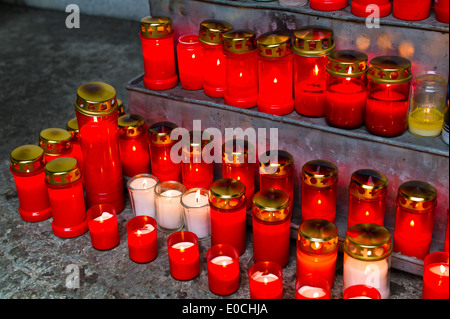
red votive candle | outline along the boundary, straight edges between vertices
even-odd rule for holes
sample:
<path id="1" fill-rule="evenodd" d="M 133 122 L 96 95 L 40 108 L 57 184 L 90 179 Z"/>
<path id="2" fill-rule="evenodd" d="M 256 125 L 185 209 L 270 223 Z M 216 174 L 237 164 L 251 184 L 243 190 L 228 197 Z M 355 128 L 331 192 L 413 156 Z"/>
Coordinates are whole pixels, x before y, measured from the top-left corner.
<path id="1" fill-rule="evenodd" d="M 233 28 L 231 24 L 225 21 L 209 19 L 209 20 L 202 21 L 200 25 L 199 38 L 204 51 L 204 77 L 203 88 L 206 95 L 213 97 L 223 97 L 224 95 L 226 85 L 225 66 L 225 56 L 223 52 L 223 34 Z"/>
<path id="2" fill-rule="evenodd" d="M 449 21 L 449 4 L 450 2 L 447 0 L 435 0 L 434 2 L 434 6 L 436 17 L 436 19 L 440 22 L 447 23 L 448 25 Z"/>
<path id="3" fill-rule="evenodd" d="M 152 90 L 165 90 L 175 87 L 178 83 L 178 77 L 176 73 L 175 62 L 174 41 L 174 37 L 171 18 L 165 17 L 155 17 L 149 16 L 141 19 L 140 24 L 141 28 L 140 33 L 140 37 L 142 44 L 142 50 L 145 74 L 143 80 L 145 87 Z"/>
<path id="4" fill-rule="evenodd" d="M 379 17 L 384 17 L 390 14 L 392 6 L 390 0 L 353 0 L 351 4 L 351 10 L 352 14 L 361 17 L 367 17 L 373 13 L 374 13 L 374 7 L 373 5 L 377 6 L 377 9 L 379 13 Z"/>
<path id="5" fill-rule="evenodd" d="M 113 205 L 116 213 L 122 212 L 125 206 L 124 197 L 122 169 L 119 144 L 117 102 L 115 89 L 111 86 L 105 83 L 95 82 L 90 82 L 79 87 L 77 91 L 77 98 L 75 102 L 76 114 L 80 132 L 81 144 L 85 167 L 84 177 L 87 202 L 88 207 L 98 204 L 102 204 L 107 203 Z"/>
<path id="6" fill-rule="evenodd" d="M 47 163 L 54 159 L 62 157 L 72 157 L 72 146 L 71 142 L 72 136 L 67 130 L 59 128 L 48 128 L 41 131 L 39 137 L 39 143 L 40 147 L 44 150 L 44 154 L 45 162 Z"/>
<path id="7" fill-rule="evenodd" d="M 51 207 L 45 181 L 46 177 L 44 170 L 45 165 L 44 152 L 42 148 L 36 145 L 23 145 L 13 150 L 10 154 L 10 170 L 14 178 L 19 202 L 18 210 L 21 218 L 25 221 L 30 222 L 37 222 L 45 220 L 52 216 Z"/>
<path id="8" fill-rule="evenodd" d="M 77 163 L 76 159 L 69 157 L 62 157 L 54 160 L 46 164 L 45 168 L 46 176 L 46 181 L 50 202 L 52 209 L 52 230 L 55 235 L 62 238 L 70 238 L 79 236 L 88 231 L 88 227 L 86 217 L 86 211 L 81 171 Z"/>
<path id="9" fill-rule="evenodd" d="M 236 248 L 240 256 L 245 252 L 246 246 L 246 202 L 247 200 L 245 196 L 246 188 L 242 182 L 234 179 L 221 179 L 212 183 L 209 194 L 211 229 L 211 245 L 224 244 L 229 244 Z"/>
<path id="10" fill-rule="evenodd" d="M 327 77 L 326 68 L 329 54 L 334 51 L 336 47 L 333 37 L 333 32 L 331 29 L 307 27 L 294 31 L 294 43 L 293 47 L 294 55 L 294 83 L 295 109 L 300 115 L 311 117 L 321 117 L 325 116 L 326 88 L 326 81 Z"/>
<path id="11" fill-rule="evenodd" d="M 249 268 L 248 273 L 249 282 L 250 298 L 253 299 L 282 299 L 283 295 L 283 286 L 282 267 L 276 263 L 271 261 L 262 261 L 256 263 Z"/>
<path id="12" fill-rule="evenodd" d="M 264 189 L 254 195 L 252 213 L 253 227 L 253 258 L 254 262 L 267 261 L 272 261 L 284 267 L 289 263 L 290 223 L 292 215 L 290 208 L 290 199 L 288 194 L 281 190 L 272 188 L 270 189 Z"/>
<path id="13" fill-rule="evenodd" d="M 437 191 L 433 186 L 425 182 L 419 181 L 410 181 L 403 184 L 399 187 L 397 198 L 397 205 L 394 236 L 394 251 L 399 252 L 404 255 L 418 258 L 423 260 L 429 253 L 432 236 L 434 219 L 434 213 L 437 202 Z"/>
<path id="14" fill-rule="evenodd" d="M 168 252 L 171 276 L 175 279 L 180 280 L 190 280 L 198 276 L 200 272 L 198 238 L 196 234 L 188 231 L 180 231 L 170 235 L 167 240 Z"/>
<path id="15" fill-rule="evenodd" d="M 310 7 L 315 10 L 322 11 L 333 11 L 340 10 L 344 8 L 348 5 L 348 0 L 310 0 Z"/>
<path id="16" fill-rule="evenodd" d="M 224 43 L 223 46 L 225 57 L 225 67 L 226 81 L 224 99 L 225 104 L 242 108 L 250 108 L 256 106 L 258 97 L 258 63 L 256 39 L 255 31 L 247 30 L 232 30 L 223 34 Z"/>
<path id="17" fill-rule="evenodd" d="M 344 290 L 343 295 L 343 299 L 381 299 L 381 295 L 377 289 L 373 287 L 365 286 L 367 285 L 359 284 L 361 285 L 356 285 L 350 286 Z"/>
<path id="18" fill-rule="evenodd" d="M 297 278 L 295 286 L 296 292 L 296 299 L 331 299 L 331 287 L 328 281 L 323 277 L 310 273 Z"/>
<path id="19" fill-rule="evenodd" d="M 119 117 L 118 121 L 119 131 L 119 141 L 122 164 L 123 176 L 129 178 L 141 174 L 150 174 L 150 162 L 149 149 L 146 131 L 145 120 L 142 116 L 135 114 L 127 114 Z"/>
<path id="20" fill-rule="evenodd" d="M 368 169 L 362 169 L 353 173 L 351 179 L 349 189 L 349 200 L 348 223 L 348 228 L 359 223 L 371 223 L 384 226 L 384 218 L 385 214 L 387 190 L 388 182 L 385 176 L 381 173 L 377 171 Z"/>
<path id="21" fill-rule="evenodd" d="M 184 35 L 179 38 L 177 46 L 177 50 L 178 68 L 180 80 L 182 87 L 187 90 L 201 90 L 203 87 L 204 73 L 203 75 L 204 51 L 197 35 Z"/>
<path id="22" fill-rule="evenodd" d="M 429 17 L 430 13 L 431 5 L 431 0 L 393 0 L 393 15 L 398 19 L 412 21 L 423 20 Z"/>
<path id="23" fill-rule="evenodd" d="M 71 141 L 72 147 L 72 152 L 70 156 L 76 159 L 78 163 L 78 167 L 80 168 L 82 175 L 83 178 L 84 174 L 84 163 L 83 154 L 81 148 L 81 144 L 79 130 L 78 122 L 76 117 L 75 117 L 71 119 L 66 123 L 66 130 L 70 133 L 72 137 Z M 84 177 L 83 179 L 83 185 L 84 183 Z"/>
<path id="24" fill-rule="evenodd" d="M 334 223 L 336 214 L 337 187 L 338 175 L 338 168 L 331 162 L 323 160 L 314 160 L 304 164 L 302 171 L 302 199 L 301 210 L 302 222 L 311 219 L 324 219 Z"/>
<path id="25" fill-rule="evenodd" d="M 293 77 L 293 57 L 291 47 L 291 39 L 289 34 L 274 32 L 270 32 L 259 36 L 257 40 L 258 50 L 258 78 L 259 92 L 257 104 L 258 111 L 275 115 L 285 115 L 290 113 L 294 110 Z"/>
<path id="26" fill-rule="evenodd" d="M 159 122 L 151 125 L 148 129 L 148 138 L 151 164 L 152 174 L 156 176 L 160 182 L 173 181 L 182 182 L 181 163 L 176 163 L 171 160 L 171 150 L 173 146 L 178 140 L 171 140 L 170 136 L 172 131 L 177 128 L 176 124 L 169 122 Z"/>
<path id="27" fill-rule="evenodd" d="M 217 295 L 229 295 L 237 291 L 239 287 L 239 253 L 236 248 L 228 244 L 217 244 L 208 249 L 206 257 L 207 261 L 208 283 L 210 291 Z"/>
<path id="28" fill-rule="evenodd" d="M 137 263 L 147 263 L 153 261 L 158 256 L 157 233 L 157 227 L 156 220 L 150 216 L 140 215 L 132 218 L 128 221 L 126 226 L 129 256 L 131 260 Z"/>
<path id="29" fill-rule="evenodd" d="M 120 239 L 119 234 L 117 217 L 114 206 L 110 204 L 98 204 L 89 208 L 87 212 L 87 217 L 92 246 L 96 249 L 101 250 L 109 250 L 119 245 Z"/>
<path id="30" fill-rule="evenodd" d="M 424 260 L 423 286 L 423 290 L 422 299 L 449 299 L 449 252 L 434 252 L 436 253 L 429 254 Z"/>
<path id="31" fill-rule="evenodd" d="M 340 50 L 332 53 L 328 56 L 327 73 L 327 91 L 326 114 L 326 120 L 329 125 L 345 129 L 353 129 L 362 125 L 364 121 L 365 104 L 367 93 L 367 82 L 366 75 L 368 58 L 366 54 L 357 51 L 349 50 Z"/>

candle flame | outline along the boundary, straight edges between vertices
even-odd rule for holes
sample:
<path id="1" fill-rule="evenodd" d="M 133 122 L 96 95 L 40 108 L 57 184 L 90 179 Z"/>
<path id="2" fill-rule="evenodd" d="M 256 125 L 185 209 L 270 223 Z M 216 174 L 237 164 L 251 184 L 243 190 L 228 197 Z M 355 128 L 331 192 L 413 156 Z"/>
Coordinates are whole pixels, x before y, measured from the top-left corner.
<path id="1" fill-rule="evenodd" d="M 195 59 L 196 55 L 195 57 L 195 54 L 192 54 L 192 58 Z"/>
<path id="2" fill-rule="evenodd" d="M 320 205 L 322 203 L 320 199 L 319 198 L 318 203 Z"/>
<path id="3" fill-rule="evenodd" d="M 242 77 L 243 75 L 243 73 L 241 71 L 239 76 Z"/>
<path id="4" fill-rule="evenodd" d="M 410 225 L 412 227 L 414 227 L 415 223 L 414 224 L 414 220 L 411 220 Z"/>
<path id="5" fill-rule="evenodd" d="M 197 203 L 199 202 L 200 198 L 200 189 L 198 189 L 196 193 L 195 200 Z"/>
<path id="6" fill-rule="evenodd" d="M 142 234 L 140 230 L 137 230 L 136 234 L 137 232 L 137 236 L 140 236 Z"/>
<path id="7" fill-rule="evenodd" d="M 321 244 L 318 242 L 314 242 L 313 247 L 311 247 L 315 250 L 316 250 L 321 248 Z"/>
<path id="8" fill-rule="evenodd" d="M 313 298 L 318 298 L 319 296 L 320 295 L 316 292 L 313 293 Z"/>
<path id="9" fill-rule="evenodd" d="M 93 118 L 94 122 L 98 122 L 98 119 L 95 115 Z"/>
<path id="10" fill-rule="evenodd" d="M 314 72 L 316 76 L 318 75 L 319 71 L 318 65 L 315 65 L 315 67 Z"/>
<path id="11" fill-rule="evenodd" d="M 264 284 L 267 284 L 268 283 L 268 279 L 266 278 L 264 278 Z M 441 265 L 441 267 L 442 267 L 442 266 Z"/>
<path id="12" fill-rule="evenodd" d="M 220 59 L 218 59 L 217 62 L 217 66 L 221 65 L 220 64 Z"/>
<path id="13" fill-rule="evenodd" d="M 133 145 L 132 150 L 135 151 L 136 151 L 136 147 L 137 146 Z"/>
<path id="14" fill-rule="evenodd" d="M 144 179 L 142 185 L 144 187 L 146 187 L 147 183 L 147 179 Z"/>
<path id="15" fill-rule="evenodd" d="M 444 275 L 445 274 L 445 270 L 446 270 L 444 266 L 442 265 L 440 265 L 440 269 L 441 275 Z"/>
<path id="16" fill-rule="evenodd" d="M 274 83 L 278 83 L 278 81 L 276 77 L 274 80 Z"/>
<path id="17" fill-rule="evenodd" d="M 368 216 L 369 216 L 369 211 L 366 211 L 365 215 Z"/>
<path id="18" fill-rule="evenodd" d="M 226 267 L 227 266 L 227 262 L 225 261 L 223 261 L 222 264 L 223 267 Z"/>

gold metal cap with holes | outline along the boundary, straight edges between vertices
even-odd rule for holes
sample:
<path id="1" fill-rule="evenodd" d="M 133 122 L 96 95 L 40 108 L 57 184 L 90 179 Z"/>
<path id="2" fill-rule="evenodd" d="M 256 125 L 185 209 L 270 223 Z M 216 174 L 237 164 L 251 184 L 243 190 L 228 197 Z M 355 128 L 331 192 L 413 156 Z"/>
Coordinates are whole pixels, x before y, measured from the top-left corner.
<path id="1" fill-rule="evenodd" d="M 349 255 L 354 258 L 366 261 L 375 261 L 384 259 L 391 255 L 392 249 L 391 233 L 384 227 L 376 224 L 368 223 L 361 223 L 363 224 L 358 224 L 351 227 L 347 230 L 344 246 L 344 251 Z"/>
<path id="2" fill-rule="evenodd" d="M 171 122 L 159 122 L 151 125 L 148 129 L 148 138 L 150 143 L 154 145 L 159 145 L 163 146 L 165 145 L 169 145 L 175 142 L 176 141 L 171 140 L 170 137 L 172 131 L 178 127 L 177 125 Z"/>
<path id="3" fill-rule="evenodd" d="M 167 17 L 156 17 L 148 16 L 143 18 L 142 18 L 140 22 L 141 28 L 140 34 L 146 38 L 159 38 L 164 37 L 173 33 L 172 22 L 171 18 Z"/>
<path id="4" fill-rule="evenodd" d="M 204 43 L 214 45 L 223 44 L 223 35 L 224 33 L 233 29 L 233 26 L 229 23 L 225 21 L 218 20 L 212 19 L 201 21 L 199 35 L 199 40 Z"/>
<path id="5" fill-rule="evenodd" d="M 41 131 L 39 137 L 39 142 L 40 146 L 44 151 L 46 155 L 56 156 L 60 155 L 65 154 L 71 151 L 72 147 L 71 140 L 72 136 L 67 130 L 59 128 L 48 128 Z"/>
<path id="6" fill-rule="evenodd" d="M 329 74 L 340 77 L 357 77 L 366 74 L 368 67 L 368 56 L 364 53 L 358 51 L 350 50 L 340 50 L 332 52 L 328 57 L 327 70 Z"/>
<path id="7" fill-rule="evenodd" d="M 326 55 L 334 51 L 336 47 L 334 40 L 334 34 L 333 30 L 327 28 L 319 27 L 307 27 L 296 30 L 294 33 L 294 37 L 293 52 L 301 56 L 310 57 L 314 57 Z"/>
<path id="8" fill-rule="evenodd" d="M 326 188 L 336 184 L 338 180 L 338 170 L 337 166 L 332 163 L 328 161 L 322 160 L 311 160 L 305 164 L 302 169 L 302 179 L 304 183 L 310 186 L 318 188 Z"/>
<path id="9" fill-rule="evenodd" d="M 45 164 L 44 157 L 44 152 L 42 148 L 36 145 L 25 145 L 17 147 L 10 154 L 11 169 L 18 173 L 32 173 L 44 168 Z"/>
<path id="10" fill-rule="evenodd" d="M 118 122 L 119 132 L 119 136 L 127 138 L 133 138 L 141 135 L 145 133 L 146 131 L 145 123 L 145 119 L 141 116 L 136 114 L 127 114 L 119 117 Z"/>
<path id="11" fill-rule="evenodd" d="M 253 216 L 259 220 L 264 222 L 275 223 L 280 222 L 285 220 L 291 216 L 290 205 L 290 199 L 289 195 L 285 192 L 278 189 L 271 188 L 269 189 L 264 189 L 255 194 L 253 198 L 253 205 L 252 212 Z"/>
<path id="12" fill-rule="evenodd" d="M 411 64 L 410 60 L 402 57 L 396 56 L 382 56 L 372 59 L 370 62 L 369 73 L 368 71 L 369 76 L 372 81 L 377 83 L 392 84 L 400 84 L 410 82 L 413 76 L 411 70 Z"/>
<path id="13" fill-rule="evenodd" d="M 248 142 L 248 140 L 238 139 L 240 140 L 234 139 L 224 143 L 222 146 L 222 153 L 223 163 L 228 164 L 240 165 L 241 164 L 255 163 L 255 149 L 253 145 Z"/>
<path id="14" fill-rule="evenodd" d="M 353 195 L 359 198 L 366 199 L 374 199 L 379 198 L 386 195 L 387 193 L 388 180 L 383 174 L 375 170 L 367 169 L 362 169 L 357 171 L 352 174 L 349 188 L 349 192 Z"/>
<path id="15" fill-rule="evenodd" d="M 265 156 L 260 158 L 260 174 L 279 175 L 286 175 L 292 173 L 294 168 L 294 160 L 293 156 L 289 153 L 285 151 L 279 150 L 278 153 L 278 159 L 275 161 L 270 161 L 269 154 L 275 151 L 268 151 L 262 155 Z M 266 157 L 267 160 L 263 158 Z"/>
<path id="16" fill-rule="evenodd" d="M 66 125 L 66 129 L 72 136 L 72 142 L 80 142 L 79 128 L 76 116 L 68 121 Z"/>
<path id="17" fill-rule="evenodd" d="M 297 246 L 301 251 L 313 254 L 325 254 L 337 251 L 339 243 L 338 233 L 338 229 L 332 222 L 322 219 L 312 219 L 305 221 L 299 226 L 298 235 Z"/>
<path id="18" fill-rule="evenodd" d="M 424 211 L 435 207 L 437 203 L 437 192 L 435 188 L 431 185 L 425 182 L 421 181 L 410 181 L 403 184 L 399 187 L 397 198 L 397 203 L 403 207 L 410 210 L 419 211 Z"/>
<path id="19" fill-rule="evenodd" d="M 51 185 L 64 185 L 72 183 L 80 179 L 81 177 L 81 172 L 78 166 L 77 160 L 71 157 L 60 157 L 62 158 L 55 159 L 51 161 L 45 165 L 46 181 Z"/>
<path id="20" fill-rule="evenodd" d="M 78 88 L 77 93 L 77 98 L 75 102 L 76 110 L 82 114 L 89 116 L 104 116 L 109 115 L 117 111 L 116 90 L 110 85 L 105 83 L 99 82 L 90 82 L 84 84 Z"/>
<path id="21" fill-rule="evenodd" d="M 224 51 L 237 54 L 244 53 L 252 52 L 257 49 L 256 40 L 256 35 L 254 31 L 248 30 L 233 30 L 227 32 L 223 34 L 224 47 Z"/>
<path id="22" fill-rule="evenodd" d="M 269 32 L 265 33 L 258 37 L 257 42 L 259 55 L 263 57 L 275 58 L 279 58 L 287 56 L 292 53 L 291 44 L 291 39 L 288 33 L 274 32 Z"/>
<path id="23" fill-rule="evenodd" d="M 118 99 L 117 98 L 117 102 L 118 104 L 117 109 L 119 117 L 123 115 L 125 115 L 124 105 L 123 104 L 122 100 Z"/>
<path id="24" fill-rule="evenodd" d="M 230 210 L 241 207 L 241 206 L 246 204 L 246 199 L 245 195 L 246 187 L 242 182 L 235 179 L 221 179 L 212 183 L 209 190 L 209 200 L 212 206 L 221 209 L 226 210 Z"/>
<path id="25" fill-rule="evenodd" d="M 212 136 L 206 132 L 200 131 L 191 131 L 182 137 L 182 144 L 183 154 L 185 155 L 189 154 L 190 155 L 197 155 L 202 156 L 203 149 L 206 145 L 212 141 Z M 189 141 L 189 143 L 185 143 L 185 141 Z"/>

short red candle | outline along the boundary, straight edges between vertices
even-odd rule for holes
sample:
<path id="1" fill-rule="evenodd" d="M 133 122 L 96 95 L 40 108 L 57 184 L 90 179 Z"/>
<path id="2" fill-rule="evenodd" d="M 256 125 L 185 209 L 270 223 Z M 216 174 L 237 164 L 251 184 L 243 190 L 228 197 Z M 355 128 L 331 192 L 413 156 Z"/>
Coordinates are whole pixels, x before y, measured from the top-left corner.
<path id="1" fill-rule="evenodd" d="M 198 238 L 196 234 L 188 231 L 180 231 L 170 235 L 167 240 L 168 252 L 170 268 L 170 271 L 173 278 L 179 280 L 190 280 L 198 276 L 200 272 Z"/>
<path id="2" fill-rule="evenodd" d="M 44 154 L 45 162 L 47 163 L 52 160 L 62 157 L 72 157 L 72 146 L 71 142 L 72 136 L 67 130 L 59 128 L 48 128 L 41 131 L 39 137 L 39 143 L 40 147 L 44 150 Z"/>
<path id="3" fill-rule="evenodd" d="M 129 258 L 136 263 L 147 263 L 153 261 L 158 256 L 157 231 L 157 227 L 156 220 L 150 216 L 140 215 L 132 218 L 128 221 L 126 226 L 127 230 L 127 235 Z"/>
<path id="4" fill-rule="evenodd" d="M 386 201 L 388 181 L 384 175 L 378 171 L 366 169 L 362 169 L 352 173 L 349 189 L 349 200 L 348 223 L 348 228 L 354 225 L 362 223 L 371 223 L 384 226 L 384 220 L 386 205 Z"/>
<path id="5" fill-rule="evenodd" d="M 119 141 L 122 164 L 123 175 L 126 177 L 132 177 L 141 174 L 150 174 L 150 162 L 149 149 L 146 131 L 145 120 L 142 116 L 135 114 L 126 114 L 118 118 L 119 132 Z"/>
<path id="6" fill-rule="evenodd" d="M 159 122 L 151 125 L 148 129 L 148 137 L 151 165 L 152 174 L 156 176 L 160 182 L 173 181 L 182 182 L 181 163 L 174 163 L 171 158 L 171 150 L 173 146 L 177 141 L 170 139 L 171 132 L 178 127 L 176 124 L 169 122 Z"/>
<path id="7" fill-rule="evenodd" d="M 258 62 L 256 40 L 255 32 L 248 30 L 232 30 L 223 34 L 224 43 L 223 47 L 225 56 L 225 67 L 226 81 L 224 98 L 225 104 L 242 108 L 250 108 L 256 106 L 258 97 Z"/>
<path id="8" fill-rule="evenodd" d="M 429 17 L 430 13 L 431 5 L 431 0 L 393 0 L 393 15 L 398 19 L 412 21 L 423 20 Z"/>
<path id="9" fill-rule="evenodd" d="M 201 90 L 203 87 L 204 76 L 203 72 L 204 68 L 203 64 L 204 62 L 204 50 L 198 38 L 198 35 L 185 35 L 180 37 L 177 46 L 177 50 L 178 68 L 180 80 L 182 87 L 187 90 Z"/>
<path id="10" fill-rule="evenodd" d="M 246 246 L 246 202 L 247 200 L 245 196 L 246 188 L 242 182 L 234 179 L 221 179 L 212 183 L 210 190 L 210 195 L 209 199 L 210 205 L 211 235 L 211 245 L 224 244 L 229 244 L 236 248 L 240 256 L 245 252 Z"/>
<path id="11" fill-rule="evenodd" d="M 86 211 L 81 171 L 77 163 L 76 159 L 69 157 L 63 157 L 54 160 L 46 164 L 45 168 L 46 176 L 46 183 L 52 210 L 52 230 L 55 235 L 62 238 L 70 238 L 79 236 L 88 231 L 88 227 L 86 217 Z"/>
<path id="12" fill-rule="evenodd" d="M 356 285 L 350 286 L 344 290 L 343 295 L 343 299 L 381 299 L 381 295 L 377 289 L 375 288 L 360 284 L 361 285 Z"/>
<path id="13" fill-rule="evenodd" d="M 425 257 L 424 262 L 423 285 L 423 290 L 422 299 L 449 299 L 449 252 L 435 252 Z"/>
<path id="14" fill-rule="evenodd" d="M 326 279 L 322 277 L 309 273 L 311 274 L 304 275 L 297 278 L 295 286 L 296 292 L 296 299 L 331 299 L 331 289 L 330 285 Z"/>
<path id="15" fill-rule="evenodd" d="M 449 1 L 447 0 L 435 0 L 434 3 L 435 15 L 436 13 L 436 19 L 440 22 L 447 23 L 448 25 L 449 21 Z"/>
<path id="16" fill-rule="evenodd" d="M 429 253 L 433 229 L 434 213 L 437 202 L 437 190 L 431 185 L 421 181 L 411 181 L 403 184 L 399 187 L 397 198 L 397 205 L 394 236 L 394 251 L 407 256 L 415 257 L 419 259 L 424 259 Z"/>
<path id="17" fill-rule="evenodd" d="M 71 142 L 72 146 L 72 152 L 70 156 L 76 159 L 78 163 L 79 168 L 81 169 L 82 177 L 84 177 L 84 162 L 83 154 L 81 148 L 81 144 L 79 130 L 78 122 L 76 116 L 68 121 L 66 125 L 66 129 L 72 136 Z M 83 185 L 84 183 L 84 178 L 83 179 Z"/>
<path id="18" fill-rule="evenodd" d="M 276 263 L 271 261 L 262 261 L 256 263 L 249 268 L 248 273 L 249 282 L 250 298 L 253 299 L 282 299 L 283 295 L 283 276 L 282 267 Z"/>
<path id="19" fill-rule="evenodd" d="M 142 50 L 145 74 L 143 80 L 145 87 L 152 90 L 165 90 L 175 87 L 178 83 L 178 77 L 176 73 L 175 63 L 174 38 L 172 23 L 171 19 L 167 17 L 153 17 L 149 16 L 141 19 L 140 24 L 140 37 L 142 44 Z"/>
<path id="20" fill-rule="evenodd" d="M 301 209 L 302 222 L 311 219 L 324 219 L 334 223 L 336 214 L 337 187 L 338 175 L 338 168 L 331 162 L 323 160 L 314 160 L 304 164 L 302 171 L 302 196 Z"/>
<path id="21" fill-rule="evenodd" d="M 10 162 L 11 160 L 10 170 L 13 175 L 16 187 L 19 204 L 18 210 L 21 218 L 25 221 L 30 222 L 37 222 L 45 220 L 52 216 L 51 207 L 45 180 L 46 178 L 44 170 L 45 165 L 44 156 L 44 152 L 42 148 L 36 145 L 23 145 L 13 150 L 10 155 Z"/>
<path id="22" fill-rule="evenodd" d="M 361 17 L 367 17 L 375 12 L 370 5 L 374 5 L 378 6 L 379 17 L 384 17 L 390 14 L 392 6 L 390 0 L 353 0 L 351 4 L 351 12 L 355 15 Z"/>
<path id="23" fill-rule="evenodd" d="M 295 31 L 294 34 L 295 41 L 293 47 L 294 53 L 294 83 L 295 109 L 300 115 L 311 117 L 321 117 L 325 116 L 326 88 L 326 80 L 327 78 L 326 67 L 328 60 L 328 54 L 335 50 L 335 45 L 333 37 L 333 31 L 330 29 L 306 27 Z"/>
<path id="24" fill-rule="evenodd" d="M 210 291 L 217 295 L 229 295 L 237 291 L 239 287 L 239 253 L 236 248 L 228 244 L 217 244 L 219 245 L 214 245 L 207 251 L 206 260 L 207 258 L 208 283 Z"/>
<path id="25" fill-rule="evenodd" d="M 272 261 L 284 267 L 289 263 L 290 223 L 292 215 L 290 208 L 290 198 L 288 194 L 281 190 L 272 188 L 270 189 L 264 189 L 254 195 L 252 211 L 253 245 L 253 258 L 255 262 L 266 261 Z"/>
<path id="26" fill-rule="evenodd" d="M 89 208 L 87 212 L 87 217 L 92 246 L 96 249 L 101 250 L 109 250 L 119 245 L 120 239 L 119 234 L 117 217 L 114 206 L 110 204 L 98 204 Z"/>
<path id="27" fill-rule="evenodd" d="M 315 10 L 322 11 L 333 11 L 340 10 L 344 8 L 348 5 L 348 0 L 310 0 L 310 7 Z"/>

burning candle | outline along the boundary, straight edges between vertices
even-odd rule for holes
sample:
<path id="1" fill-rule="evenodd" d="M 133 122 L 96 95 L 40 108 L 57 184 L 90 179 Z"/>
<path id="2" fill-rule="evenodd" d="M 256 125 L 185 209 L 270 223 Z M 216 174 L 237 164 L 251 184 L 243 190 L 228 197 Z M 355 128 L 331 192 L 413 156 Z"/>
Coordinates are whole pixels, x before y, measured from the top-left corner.
<path id="1" fill-rule="evenodd" d="M 195 188 L 189 190 L 185 192 L 181 198 L 181 205 L 183 206 L 185 225 L 188 231 L 195 233 L 199 239 L 203 239 L 210 236 L 210 215 L 209 198 L 209 194 L 208 190 L 199 188 Z"/>
<path id="2" fill-rule="evenodd" d="M 449 24 L 449 6 L 450 2 L 445 0 L 434 0 L 434 6 L 436 18 L 439 22 L 445 23 Z"/>
<path id="3" fill-rule="evenodd" d="M 423 286 L 423 292 L 422 299 L 449 299 L 449 256 L 448 252 L 435 252 L 427 256 L 424 261 Z"/>
<path id="4" fill-rule="evenodd" d="M 334 11 L 344 9 L 348 4 L 348 0 L 310 0 L 310 7 L 315 10 L 322 11 Z"/>
<path id="5" fill-rule="evenodd" d="M 197 35 L 185 35 L 180 37 L 177 47 L 178 66 L 180 81 L 183 88 L 187 90 L 200 90 L 203 88 L 204 74 L 203 72 L 204 68 L 204 51 Z"/>
<path id="6" fill-rule="evenodd" d="M 393 15 L 398 19 L 404 20 L 413 21 L 423 20 L 429 17 L 430 13 L 431 4 L 431 0 L 393 0 Z"/>
<path id="7" fill-rule="evenodd" d="M 171 276 L 175 279 L 180 280 L 190 280 L 199 275 L 200 271 L 198 237 L 194 233 L 187 231 L 180 231 L 170 235 L 167 240 L 168 252 Z"/>
<path id="8" fill-rule="evenodd" d="M 99 204 L 90 207 L 87 212 L 87 217 L 92 246 L 96 249 L 101 250 L 108 250 L 114 248 L 119 244 L 120 240 L 119 234 L 117 217 L 114 206 L 110 204 Z"/>
<path id="9" fill-rule="evenodd" d="M 72 146 L 71 142 L 72 136 L 67 130 L 59 128 L 48 128 L 41 131 L 39 137 L 39 143 L 40 147 L 44 150 L 44 156 L 46 163 L 54 159 L 62 157 L 71 157 L 72 150 Z"/>
<path id="10" fill-rule="evenodd" d="M 132 218 L 128 221 L 126 226 L 127 230 L 127 235 L 129 258 L 136 263 L 147 263 L 152 261 L 158 256 L 157 231 L 157 227 L 156 220 L 150 216 L 140 215 Z"/>
<path id="11" fill-rule="evenodd" d="M 351 3 L 351 12 L 355 15 L 361 17 L 367 17 L 373 13 L 374 9 L 372 5 L 376 5 L 379 13 L 379 17 L 384 17 L 389 15 L 391 11 L 392 6 L 390 0 L 353 0 Z"/>
<path id="12" fill-rule="evenodd" d="M 155 193 L 154 191 L 155 187 L 158 183 L 157 177 L 150 174 L 139 174 L 130 179 L 127 183 L 128 190 L 132 209 L 135 216 L 145 215 L 154 218 L 156 217 L 155 200 Z"/>
<path id="13" fill-rule="evenodd" d="M 217 295 L 223 295 L 221 296 L 230 295 L 239 289 L 239 253 L 235 247 L 227 244 L 217 244 L 208 249 L 206 257 L 207 261 L 208 283 L 210 291 Z"/>
<path id="14" fill-rule="evenodd" d="M 72 152 L 70 157 L 72 157 L 76 159 L 78 163 L 78 165 L 81 171 L 82 176 L 84 176 L 84 161 L 83 154 L 81 148 L 81 144 L 79 130 L 78 122 L 76 117 L 75 117 L 71 119 L 66 123 L 66 130 L 71 134 L 72 138 L 71 137 Z M 83 186 L 84 184 L 84 177 L 83 179 Z"/>
<path id="15" fill-rule="evenodd" d="M 381 296 L 378 290 L 372 287 L 369 287 L 365 285 L 361 284 L 359 285 L 354 285 L 349 287 L 344 290 L 343 295 L 343 299 L 381 299 Z"/>
<path id="16" fill-rule="evenodd" d="M 251 299 L 282 299 L 283 295 L 283 286 L 282 267 L 275 262 L 269 261 L 262 261 L 256 263 L 249 268 L 248 272 L 250 295 Z"/>
<path id="17" fill-rule="evenodd" d="M 308 273 L 310 274 L 303 275 L 297 278 L 295 286 L 296 294 L 296 299 L 331 299 L 331 288 L 329 282 L 323 277 L 314 274 Z"/>
<path id="18" fill-rule="evenodd" d="M 425 182 L 419 181 L 410 181 L 401 185 L 398 190 L 396 215 L 394 237 L 394 251 L 399 252 L 404 255 L 418 258 L 423 260 L 429 252 L 432 236 L 434 220 L 434 213 L 437 202 L 437 191 L 433 186 Z"/>
<path id="19" fill-rule="evenodd" d="M 158 227 L 163 231 L 170 232 L 178 231 L 183 228 L 184 224 L 183 217 L 183 209 L 181 205 L 181 196 L 186 192 L 186 187 L 181 183 L 172 181 L 168 181 L 157 184 L 155 188 L 155 195 L 156 217 Z"/>

